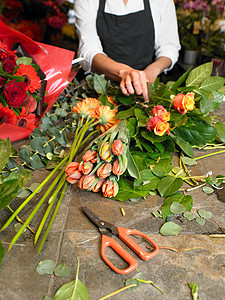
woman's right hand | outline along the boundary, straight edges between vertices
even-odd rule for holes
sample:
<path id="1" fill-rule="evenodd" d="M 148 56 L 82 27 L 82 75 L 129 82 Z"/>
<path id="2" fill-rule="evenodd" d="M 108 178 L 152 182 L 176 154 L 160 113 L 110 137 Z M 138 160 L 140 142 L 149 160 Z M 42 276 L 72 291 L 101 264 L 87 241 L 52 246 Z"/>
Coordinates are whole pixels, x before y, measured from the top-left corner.
<path id="1" fill-rule="evenodd" d="M 146 75 L 144 71 L 135 70 L 135 69 L 130 68 L 128 69 L 120 70 L 119 75 L 121 79 L 120 84 L 121 91 L 128 96 L 135 93 L 139 95 L 143 95 L 143 97 L 145 101 L 149 101 L 147 85 L 147 80 Z"/>

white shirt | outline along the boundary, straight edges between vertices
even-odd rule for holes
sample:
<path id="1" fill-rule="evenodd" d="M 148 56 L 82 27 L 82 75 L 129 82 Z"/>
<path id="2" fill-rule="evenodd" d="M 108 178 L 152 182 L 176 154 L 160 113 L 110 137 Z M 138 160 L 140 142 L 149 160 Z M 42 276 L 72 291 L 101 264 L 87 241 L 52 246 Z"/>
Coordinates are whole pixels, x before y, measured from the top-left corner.
<path id="1" fill-rule="evenodd" d="M 173 0 L 149 0 L 155 31 L 155 54 L 156 58 L 163 56 L 170 58 L 172 63 L 169 69 L 165 70 L 166 71 L 171 69 L 178 59 L 178 54 L 180 49 L 180 45 L 177 24 L 176 12 L 174 2 Z M 105 54 L 102 47 L 101 42 L 97 33 L 96 25 L 96 21 L 99 4 L 99 0 L 74 0 L 74 6 L 76 18 L 75 24 L 78 32 L 79 41 L 78 55 L 84 58 L 84 60 L 81 64 L 84 70 L 91 72 L 92 61 L 95 55 L 99 53 Z M 120 16 L 144 10 L 144 0 L 128 0 L 128 1 L 125 7 L 123 0 L 106 0 L 105 8 L 105 12 Z"/>

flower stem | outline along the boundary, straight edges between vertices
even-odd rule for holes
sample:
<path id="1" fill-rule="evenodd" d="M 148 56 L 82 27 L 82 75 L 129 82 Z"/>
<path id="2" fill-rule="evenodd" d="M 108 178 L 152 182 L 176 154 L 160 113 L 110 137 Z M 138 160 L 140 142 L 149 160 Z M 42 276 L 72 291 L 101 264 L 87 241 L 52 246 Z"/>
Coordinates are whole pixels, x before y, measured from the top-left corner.
<path id="1" fill-rule="evenodd" d="M 225 150 L 221 150 L 221 151 L 211 153 L 201 156 L 200 156 L 194 159 L 197 160 L 202 159 L 208 157 L 219 154 L 224 153 L 225 153 Z"/>
<path id="2" fill-rule="evenodd" d="M 151 284 L 156 288 L 163 294 L 165 293 L 159 288 L 150 280 L 147 281 L 136 278 L 136 280 L 142 283 L 150 283 Z"/>
<path id="3" fill-rule="evenodd" d="M 120 289 L 115 291 L 115 292 L 109 294 L 97 300 L 103 300 L 108 299 L 108 298 L 117 294 L 124 291 L 124 290 L 128 289 L 132 287 L 136 287 L 138 285 L 134 284 L 133 284 L 126 286 Z"/>

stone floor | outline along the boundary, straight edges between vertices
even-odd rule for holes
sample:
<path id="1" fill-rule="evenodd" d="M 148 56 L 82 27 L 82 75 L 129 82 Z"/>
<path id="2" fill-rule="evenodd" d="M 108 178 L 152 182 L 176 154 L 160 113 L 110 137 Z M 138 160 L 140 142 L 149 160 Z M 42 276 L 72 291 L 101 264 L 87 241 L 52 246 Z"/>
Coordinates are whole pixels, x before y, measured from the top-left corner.
<path id="1" fill-rule="evenodd" d="M 225 228 L 225 195 L 224 190 L 219 190 L 211 194 L 205 194 L 201 188 L 188 192 L 193 196 L 194 202 L 193 209 L 204 209 L 212 212 L 212 219 L 207 219 L 205 225 L 201 226 L 194 221 L 189 221 L 179 216 L 171 219 L 183 227 L 183 231 L 177 236 L 166 237 L 159 234 L 159 230 L 164 221 L 153 216 L 151 212 L 160 207 L 163 199 L 156 196 L 150 196 L 145 200 L 134 203 L 127 201 L 123 203 L 102 197 L 101 195 L 80 190 L 74 186 L 69 186 L 61 207 L 48 237 L 40 254 L 33 245 L 33 236 L 27 229 L 8 253 L 7 249 L 15 233 L 14 228 L 12 224 L 0 233 L 0 238 L 6 251 L 0 274 L 0 300 L 41 300 L 46 296 L 53 297 L 60 286 L 69 281 L 75 279 L 79 256 L 80 263 L 79 279 L 87 286 L 91 300 L 96 300 L 123 287 L 124 280 L 135 275 L 136 271 L 126 275 L 120 275 L 114 272 L 105 264 L 100 255 L 101 236 L 96 228 L 83 214 L 81 207 L 85 205 L 102 218 L 119 226 L 134 228 L 144 232 L 157 242 L 159 246 L 166 246 L 178 249 L 193 249 L 177 253 L 166 249 L 160 249 L 159 254 L 148 262 L 142 261 L 132 251 L 128 250 L 138 260 L 138 269 L 143 275 L 143 280 L 151 280 L 166 294 L 163 294 L 150 284 L 141 284 L 137 289 L 127 290 L 110 298 L 117 300 L 187 300 L 192 299 L 188 283 L 195 282 L 199 288 L 199 299 L 206 300 L 225 300 L 225 238 L 215 238 L 210 237 L 205 233 L 217 231 L 219 226 Z M 225 153 L 203 159 L 198 161 L 198 164 L 192 167 L 192 175 L 202 175 L 212 170 L 214 176 L 225 174 Z M 50 275 L 41 276 L 36 273 L 35 269 L 39 261 L 50 259 L 58 264 L 63 263 L 72 268 L 72 273 L 66 277 L 54 277 Z M 41 182 L 46 176 L 47 170 L 38 170 L 33 173 L 31 182 Z M 28 214 L 40 198 L 39 194 L 20 214 L 21 219 L 26 219 Z M 5 208 L 0 214 L 0 226 L 2 226 L 10 216 L 10 212 Z M 124 263 L 110 250 L 106 255 L 122 268 Z M 35 219 L 29 224 L 32 228 L 36 229 L 39 221 Z M 23 200 L 19 199 L 10 204 L 15 209 Z M 195 157 L 207 153 L 202 151 L 195 151 Z M 121 214 L 120 208 L 124 208 L 125 216 Z"/>

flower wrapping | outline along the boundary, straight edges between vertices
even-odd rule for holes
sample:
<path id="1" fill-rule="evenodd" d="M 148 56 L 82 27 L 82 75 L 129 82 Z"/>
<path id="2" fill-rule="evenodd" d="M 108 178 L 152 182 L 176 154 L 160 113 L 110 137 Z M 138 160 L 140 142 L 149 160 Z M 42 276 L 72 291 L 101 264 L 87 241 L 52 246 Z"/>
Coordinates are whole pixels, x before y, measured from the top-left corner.
<path id="1" fill-rule="evenodd" d="M 36 116 L 36 125 L 37 127 L 42 117 L 54 104 L 58 97 L 70 82 L 76 75 L 77 71 L 76 69 L 71 70 L 73 58 L 75 53 L 69 50 L 45 44 L 34 41 L 23 34 L 15 30 L 10 28 L 0 20 L 0 40 L 4 40 L 10 50 L 17 43 L 21 45 L 22 49 L 32 57 L 36 64 L 40 66 L 40 68 L 44 74 L 47 83 L 46 88 L 46 92 L 43 100 L 45 109 L 41 112 L 40 116 Z M 18 126 L 5 123 L 0 124 L 0 138 L 5 139 L 9 137 L 12 142 L 27 138 L 28 138 L 33 129 L 18 127 Z"/>

